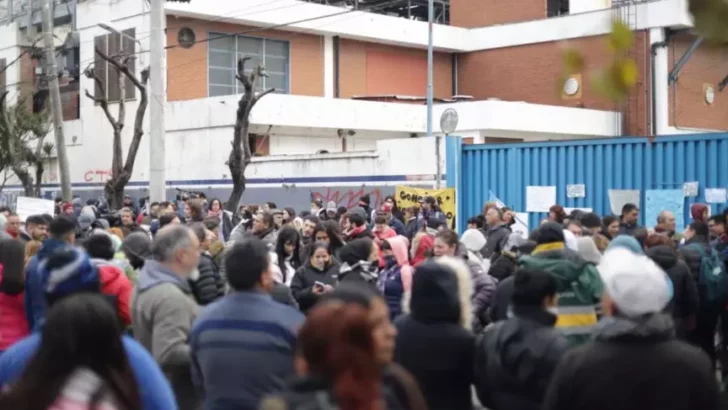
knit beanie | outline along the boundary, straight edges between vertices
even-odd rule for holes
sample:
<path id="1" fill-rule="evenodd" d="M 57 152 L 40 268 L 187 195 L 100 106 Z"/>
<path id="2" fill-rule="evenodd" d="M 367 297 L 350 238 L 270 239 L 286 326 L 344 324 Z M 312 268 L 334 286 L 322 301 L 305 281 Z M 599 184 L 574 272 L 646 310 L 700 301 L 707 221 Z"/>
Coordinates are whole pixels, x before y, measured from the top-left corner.
<path id="1" fill-rule="evenodd" d="M 461 238 L 461 242 L 466 248 L 468 250 L 472 252 L 479 252 L 484 247 L 486 243 L 486 239 L 480 231 L 476 229 L 467 229 L 463 234 Z"/>
<path id="2" fill-rule="evenodd" d="M 373 241 L 368 238 L 360 238 L 349 242 L 339 250 L 339 257 L 341 261 L 349 265 L 353 265 L 361 261 L 368 261 L 372 251 Z"/>
<path id="3" fill-rule="evenodd" d="M 60 249 L 54 252 L 40 263 L 39 268 L 41 275 L 43 287 L 46 297 L 49 301 L 58 299 L 71 294 L 82 292 L 100 292 L 100 281 L 98 273 L 96 269 L 91 262 L 87 254 L 83 250 L 68 247 Z"/>
<path id="4" fill-rule="evenodd" d="M 562 225 L 555 222 L 547 222 L 538 227 L 538 232 L 535 236 L 535 239 L 538 245 L 559 242 L 565 242 L 565 239 Z"/>

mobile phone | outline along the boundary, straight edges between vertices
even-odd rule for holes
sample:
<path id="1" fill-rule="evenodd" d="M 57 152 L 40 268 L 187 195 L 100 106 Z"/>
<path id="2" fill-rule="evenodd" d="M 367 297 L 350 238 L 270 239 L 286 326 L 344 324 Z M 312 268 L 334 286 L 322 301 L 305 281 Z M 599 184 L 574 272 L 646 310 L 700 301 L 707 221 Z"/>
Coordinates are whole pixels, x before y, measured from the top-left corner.
<path id="1" fill-rule="evenodd" d="M 314 283 L 314 287 L 317 288 L 323 289 L 325 286 L 325 284 L 321 282 L 317 281 Z"/>

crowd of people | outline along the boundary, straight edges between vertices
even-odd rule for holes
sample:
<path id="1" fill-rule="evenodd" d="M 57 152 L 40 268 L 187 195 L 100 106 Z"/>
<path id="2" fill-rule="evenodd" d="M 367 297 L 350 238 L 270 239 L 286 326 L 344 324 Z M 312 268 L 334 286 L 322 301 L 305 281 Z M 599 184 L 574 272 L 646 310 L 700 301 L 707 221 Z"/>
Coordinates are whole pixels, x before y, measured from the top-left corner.
<path id="1" fill-rule="evenodd" d="M 372 209 L 368 196 L 351 210 L 314 198 L 310 209 L 302 212 L 272 204 L 242 206 L 232 214 L 220 200 L 194 194 L 176 202 L 136 203 L 128 196 L 121 211 L 109 213 L 99 201 L 58 202 L 56 215 L 33 215 L 22 220 L 8 208 L 0 208 L 0 408 L 24 410 L 197 410 L 336 410 L 472 410 L 592 409 L 655 410 L 716 409 L 720 407 L 726 345 L 715 338 L 728 341 L 727 215 L 710 215 L 707 205 L 692 205 L 690 223 L 685 232 L 676 232 L 675 215 L 662 211 L 653 227 L 639 227 L 639 207 L 627 203 L 617 217 L 575 211 L 568 215 L 556 204 L 541 225 L 526 236 L 512 232 L 515 212 L 488 202 L 460 233 L 452 229 L 434 197 L 421 198 L 419 206 L 400 209 L 391 195 Z"/>

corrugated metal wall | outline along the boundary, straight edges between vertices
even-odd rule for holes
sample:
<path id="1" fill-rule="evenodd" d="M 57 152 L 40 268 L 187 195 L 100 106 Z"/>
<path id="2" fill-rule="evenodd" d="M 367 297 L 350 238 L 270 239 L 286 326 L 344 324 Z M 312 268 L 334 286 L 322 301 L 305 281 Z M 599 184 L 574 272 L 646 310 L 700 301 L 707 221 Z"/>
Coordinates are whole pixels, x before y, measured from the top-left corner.
<path id="1" fill-rule="evenodd" d="M 526 212 L 526 186 L 557 186 L 557 202 L 565 207 L 581 207 L 592 208 L 601 216 L 609 213 L 608 189 L 638 189 L 642 191 L 641 206 L 644 206 L 644 190 L 681 188 L 684 182 L 699 181 L 699 197 L 686 199 L 685 222 L 689 221 L 689 208 L 692 203 L 704 201 L 704 188 L 728 188 L 728 134 L 696 134 L 673 137 L 660 137 L 652 145 L 644 138 L 624 138 L 530 143 L 462 145 L 460 191 L 460 210 L 461 226 L 465 226 L 468 217 L 479 214 L 491 191 L 508 206 L 519 212 Z M 566 198 L 566 184 L 586 184 L 586 198 Z M 530 213 L 529 226 L 533 229 L 546 215 L 542 213 Z M 726 204 L 712 205 L 712 213 L 721 212 Z M 641 212 L 641 223 L 651 227 L 656 221 L 645 221 Z"/>

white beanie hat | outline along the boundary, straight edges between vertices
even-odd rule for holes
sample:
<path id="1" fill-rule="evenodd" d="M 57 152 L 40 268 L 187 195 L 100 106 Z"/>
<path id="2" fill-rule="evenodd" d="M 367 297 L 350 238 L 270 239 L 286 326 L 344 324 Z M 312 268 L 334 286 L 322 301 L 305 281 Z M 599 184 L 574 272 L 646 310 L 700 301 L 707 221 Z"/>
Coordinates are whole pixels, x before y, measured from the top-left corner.
<path id="1" fill-rule="evenodd" d="M 479 252 L 485 246 L 486 242 L 486 238 L 479 230 L 475 229 L 467 229 L 463 234 L 461 240 L 462 244 L 466 247 L 466 249 L 472 252 Z"/>
<path id="2" fill-rule="evenodd" d="M 636 254 L 624 248 L 608 249 L 603 256 L 597 268 L 604 285 L 604 289 L 616 306 L 620 313 L 628 317 L 636 317 L 647 314 L 661 312 L 672 298 L 673 291 L 672 282 L 662 269 L 647 256 Z"/>

